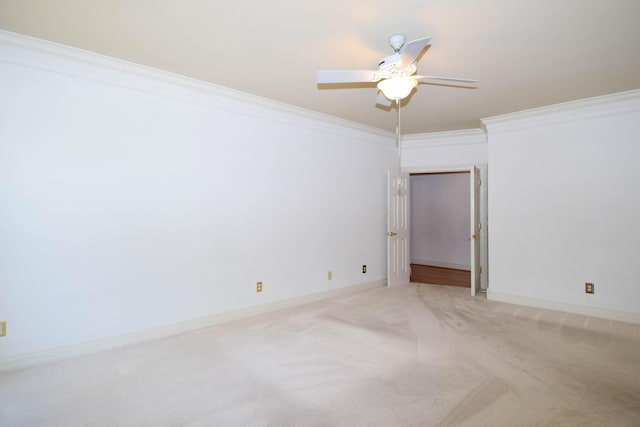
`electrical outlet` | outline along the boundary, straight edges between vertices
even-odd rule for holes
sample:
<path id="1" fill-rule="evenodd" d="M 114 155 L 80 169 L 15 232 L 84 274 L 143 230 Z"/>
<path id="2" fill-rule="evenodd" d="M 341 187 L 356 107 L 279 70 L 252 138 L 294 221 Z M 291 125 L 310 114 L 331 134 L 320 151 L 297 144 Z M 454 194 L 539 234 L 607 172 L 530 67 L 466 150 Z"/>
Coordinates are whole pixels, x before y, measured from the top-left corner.
<path id="1" fill-rule="evenodd" d="M 332 273 L 333 272 L 329 271 L 327 276 L 328 280 L 332 280 Z"/>
<path id="2" fill-rule="evenodd" d="M 364 275 L 367 271 L 367 267 L 368 266 L 364 265 L 362 267 L 362 272 Z"/>
<path id="3" fill-rule="evenodd" d="M 6 336 L 6 321 L 2 321 L 1 323 L 0 321 L 0 337 Z"/>
<path id="4" fill-rule="evenodd" d="M 594 294 L 595 288 L 595 287 L 594 283 L 586 282 L 585 285 L 585 293 L 590 294 Z"/>
<path id="5" fill-rule="evenodd" d="M 263 283 L 260 281 L 261 282 L 257 282 L 256 287 L 256 292 L 258 293 L 262 292 L 263 287 Z"/>

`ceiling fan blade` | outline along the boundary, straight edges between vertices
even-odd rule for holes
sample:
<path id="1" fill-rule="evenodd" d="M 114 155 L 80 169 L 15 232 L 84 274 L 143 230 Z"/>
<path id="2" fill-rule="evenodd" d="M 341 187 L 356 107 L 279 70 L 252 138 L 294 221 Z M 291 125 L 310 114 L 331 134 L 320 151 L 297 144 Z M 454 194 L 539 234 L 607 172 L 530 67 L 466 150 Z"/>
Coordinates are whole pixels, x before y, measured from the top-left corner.
<path id="1" fill-rule="evenodd" d="M 373 83 L 379 80 L 377 76 L 378 70 L 319 70 L 317 74 L 317 81 L 319 84 L 338 83 L 348 83 L 369 82 Z"/>
<path id="2" fill-rule="evenodd" d="M 424 49 L 429 43 L 431 39 L 430 36 L 408 42 L 404 48 L 401 53 L 401 57 L 398 64 L 400 66 L 406 66 L 411 64 L 416 61 L 417 58 Z"/>
<path id="3" fill-rule="evenodd" d="M 450 82 L 454 82 L 465 83 L 469 84 L 477 83 L 477 80 L 469 79 L 455 78 L 447 77 L 431 76 L 427 76 L 415 75 L 414 78 L 420 81 L 425 80 L 441 80 Z"/>
<path id="4" fill-rule="evenodd" d="M 377 96 L 376 100 L 376 104 L 379 105 L 386 107 L 390 107 L 392 105 L 392 101 L 390 100 L 379 90 Z"/>

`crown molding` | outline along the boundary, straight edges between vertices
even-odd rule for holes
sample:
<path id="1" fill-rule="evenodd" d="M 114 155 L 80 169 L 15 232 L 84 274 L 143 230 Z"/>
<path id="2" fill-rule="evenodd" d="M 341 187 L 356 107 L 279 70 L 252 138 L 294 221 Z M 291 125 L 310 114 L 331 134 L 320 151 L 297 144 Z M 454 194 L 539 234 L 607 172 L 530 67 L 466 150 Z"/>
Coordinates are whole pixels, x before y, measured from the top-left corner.
<path id="1" fill-rule="evenodd" d="M 211 83 L 69 46 L 0 29 L 0 61 L 56 73 L 136 91 L 150 93 L 212 108 L 247 115 L 266 120 L 280 122 L 317 131 L 349 136 L 359 140 L 381 144 L 391 148 L 395 146 L 395 134 L 385 130 L 250 94 Z"/>
<path id="2" fill-rule="evenodd" d="M 439 146 L 464 145 L 487 144 L 487 137 L 485 133 L 482 129 L 467 129 L 462 130 L 415 134 L 406 135 L 402 137 L 402 141 L 403 149 L 409 149 Z"/>
<path id="3" fill-rule="evenodd" d="M 481 119 L 482 127 L 492 134 L 515 131 L 535 127 L 552 125 L 574 121 L 588 120 L 600 117 L 622 115 L 640 111 L 640 89 L 628 91 L 568 102 L 527 110 Z"/>

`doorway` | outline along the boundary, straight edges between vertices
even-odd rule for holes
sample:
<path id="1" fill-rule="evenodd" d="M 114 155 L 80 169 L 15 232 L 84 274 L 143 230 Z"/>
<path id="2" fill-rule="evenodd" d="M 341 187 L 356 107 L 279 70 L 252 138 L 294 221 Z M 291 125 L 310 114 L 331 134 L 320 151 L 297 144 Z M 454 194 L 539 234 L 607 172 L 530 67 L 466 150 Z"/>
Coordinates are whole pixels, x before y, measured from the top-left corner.
<path id="1" fill-rule="evenodd" d="M 489 287 L 487 263 L 488 259 L 487 230 L 487 164 L 466 166 L 449 166 L 423 167 L 407 169 L 398 172 L 388 171 L 387 207 L 387 286 L 409 285 L 410 281 L 410 266 L 411 262 L 410 245 L 410 213 L 409 208 L 413 201 L 410 189 L 410 175 L 437 174 L 457 172 L 467 173 L 469 183 L 468 189 L 470 218 L 467 239 L 470 256 L 471 286 L 470 292 L 472 296 L 485 291 Z"/>
<path id="2" fill-rule="evenodd" d="M 471 287 L 471 256 L 469 250 L 470 198 L 470 170 L 460 171 L 410 173 L 410 185 L 411 209 L 410 216 L 411 230 L 410 234 L 411 272 L 411 282 Z"/>

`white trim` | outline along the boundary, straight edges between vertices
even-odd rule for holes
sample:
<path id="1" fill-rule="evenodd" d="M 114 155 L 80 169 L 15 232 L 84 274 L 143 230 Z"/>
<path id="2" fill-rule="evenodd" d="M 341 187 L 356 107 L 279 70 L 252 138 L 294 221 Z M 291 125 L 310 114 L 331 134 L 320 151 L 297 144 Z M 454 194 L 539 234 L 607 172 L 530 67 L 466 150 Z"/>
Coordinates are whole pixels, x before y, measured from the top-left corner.
<path id="1" fill-rule="evenodd" d="M 465 130 L 451 131 L 415 134 L 406 135 L 402 137 L 403 149 L 413 149 L 425 147 L 463 145 L 487 144 L 487 134 L 481 129 L 467 129 Z"/>
<path id="2" fill-rule="evenodd" d="M 628 322 L 629 323 L 640 324 L 640 314 L 636 313 L 632 313 L 622 312 L 606 309 L 570 304 L 565 303 L 506 294 L 493 292 L 489 288 L 487 291 L 487 299 L 494 301 L 518 305 L 534 307 L 565 312 L 616 321 Z"/>
<path id="3" fill-rule="evenodd" d="M 0 373 L 39 365 L 55 361 L 123 347 L 159 339 L 195 330 L 206 328 L 218 324 L 315 302 L 340 296 L 355 292 L 373 289 L 385 286 L 385 280 L 379 280 L 303 296 L 216 314 L 209 316 L 129 334 L 117 336 L 95 341 L 0 359 Z"/>
<path id="4" fill-rule="evenodd" d="M 329 133 L 347 134 L 352 137 L 371 143 L 376 143 L 395 148 L 395 133 L 359 123 L 250 94 L 211 83 L 68 46 L 15 33 L 0 29 L 0 61 L 70 76 L 109 85 L 176 99 L 203 106 L 260 118 Z"/>
<path id="5" fill-rule="evenodd" d="M 569 122 L 613 115 L 618 116 L 640 110 L 640 89 L 628 91 L 563 103 L 490 117 L 481 119 L 482 126 L 489 133 L 493 134 Z"/>

